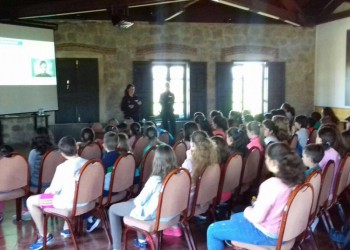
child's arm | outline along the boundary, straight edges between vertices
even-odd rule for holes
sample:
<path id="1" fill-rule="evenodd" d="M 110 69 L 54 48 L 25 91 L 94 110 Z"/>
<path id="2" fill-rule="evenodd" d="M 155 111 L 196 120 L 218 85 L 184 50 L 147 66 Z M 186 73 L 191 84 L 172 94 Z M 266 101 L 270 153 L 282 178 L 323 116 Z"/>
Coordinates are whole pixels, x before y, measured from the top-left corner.
<path id="1" fill-rule="evenodd" d="M 62 166 L 62 164 L 58 165 L 60 166 L 57 166 L 53 179 L 49 187 L 45 191 L 45 193 L 49 193 L 56 194 L 60 192 L 62 188 L 64 181 L 64 169 Z"/>
<path id="2" fill-rule="evenodd" d="M 156 176 L 151 176 L 147 182 L 146 182 L 144 187 L 140 193 L 134 200 L 135 207 L 136 206 L 143 206 L 148 200 L 152 195 L 159 184 L 161 184 L 160 177 Z"/>

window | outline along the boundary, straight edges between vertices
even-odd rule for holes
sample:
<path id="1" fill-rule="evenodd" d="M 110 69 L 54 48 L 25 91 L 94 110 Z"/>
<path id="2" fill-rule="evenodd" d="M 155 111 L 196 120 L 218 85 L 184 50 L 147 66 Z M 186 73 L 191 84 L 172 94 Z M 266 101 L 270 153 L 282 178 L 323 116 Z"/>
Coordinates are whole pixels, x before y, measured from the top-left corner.
<path id="1" fill-rule="evenodd" d="M 232 85 L 232 110 L 240 112 L 244 110 L 250 111 L 252 115 L 263 113 L 268 111 L 268 70 L 266 62 L 233 62 L 232 73 L 233 78 Z"/>
<path id="2" fill-rule="evenodd" d="M 188 85 L 186 80 L 187 78 L 187 63 L 167 63 L 157 62 L 152 65 L 152 79 L 153 101 L 153 115 L 158 116 L 161 110 L 161 106 L 159 102 L 161 93 L 165 92 L 165 83 L 169 81 L 171 93 L 173 92 L 175 96 L 174 110 L 174 114 L 180 118 L 184 118 L 186 113 L 186 103 L 188 94 L 187 87 Z"/>

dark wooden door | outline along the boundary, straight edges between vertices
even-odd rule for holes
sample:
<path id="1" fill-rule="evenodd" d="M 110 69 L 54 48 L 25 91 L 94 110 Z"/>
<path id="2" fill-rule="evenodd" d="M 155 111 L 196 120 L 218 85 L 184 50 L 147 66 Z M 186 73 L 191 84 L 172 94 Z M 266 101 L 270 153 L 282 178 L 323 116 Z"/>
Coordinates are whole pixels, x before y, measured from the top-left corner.
<path id="1" fill-rule="evenodd" d="M 56 123 L 71 123 L 82 122 L 87 123 L 99 121 L 99 93 L 98 70 L 98 63 L 97 59 L 92 59 L 88 58 L 80 59 L 65 58 L 65 59 L 56 59 L 57 73 L 58 104 L 59 110 L 55 112 L 55 119 Z"/>
<path id="2" fill-rule="evenodd" d="M 206 62 L 191 62 L 190 65 L 190 114 L 192 118 L 195 112 L 202 112 L 207 115 L 207 66 Z"/>

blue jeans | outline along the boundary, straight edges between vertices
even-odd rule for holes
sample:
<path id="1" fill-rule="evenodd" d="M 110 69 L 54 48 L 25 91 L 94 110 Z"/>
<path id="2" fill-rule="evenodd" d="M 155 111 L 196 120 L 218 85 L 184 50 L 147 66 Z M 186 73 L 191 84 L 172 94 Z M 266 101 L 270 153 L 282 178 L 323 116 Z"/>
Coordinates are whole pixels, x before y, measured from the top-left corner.
<path id="1" fill-rule="evenodd" d="M 230 240 L 246 243 L 254 244 L 259 245 L 277 245 L 277 239 L 274 239 L 267 236 L 259 230 L 250 222 L 243 216 L 243 213 L 237 213 L 232 215 L 230 220 L 221 221 L 213 223 L 210 225 L 207 231 L 207 244 L 208 250 L 217 250 L 224 249 L 224 240 Z"/>

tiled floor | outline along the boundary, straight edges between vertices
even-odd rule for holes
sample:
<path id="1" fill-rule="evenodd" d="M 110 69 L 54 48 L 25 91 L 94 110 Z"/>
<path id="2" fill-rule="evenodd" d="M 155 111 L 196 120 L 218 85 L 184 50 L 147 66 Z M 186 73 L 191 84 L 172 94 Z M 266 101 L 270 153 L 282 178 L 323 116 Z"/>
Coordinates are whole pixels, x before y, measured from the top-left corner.
<path id="1" fill-rule="evenodd" d="M 31 221 L 23 222 L 14 222 L 12 219 L 15 209 L 14 202 L 4 202 L 4 220 L 0 225 L 0 250 L 27 249 L 30 244 L 35 240 L 35 235 Z M 98 228 L 93 232 L 89 234 L 84 234 L 82 237 L 78 238 L 78 242 L 80 249 L 92 250 L 99 249 L 105 250 L 109 248 L 108 240 L 102 228 Z M 59 250 L 68 249 L 74 249 L 71 239 L 65 239 L 59 235 L 59 233 L 62 227 L 62 221 L 49 221 L 49 229 L 53 234 L 56 240 L 54 244 L 47 248 Z M 191 226 L 196 243 L 199 250 L 203 250 L 206 249 L 206 230 L 208 226 L 208 223 L 194 220 Z M 322 223 L 320 222 L 317 227 L 315 237 L 320 250 L 327 250 L 334 249 L 326 233 Z M 163 245 L 163 249 L 169 249 L 174 250 L 187 249 L 187 245 L 184 237 L 178 238 L 164 236 Z M 310 239 L 303 243 L 303 249 L 310 250 L 316 249 L 311 240 Z M 132 245 L 132 239 L 136 236 L 130 235 L 128 242 L 128 249 L 135 249 Z M 339 223 L 335 227 L 340 227 Z"/>

